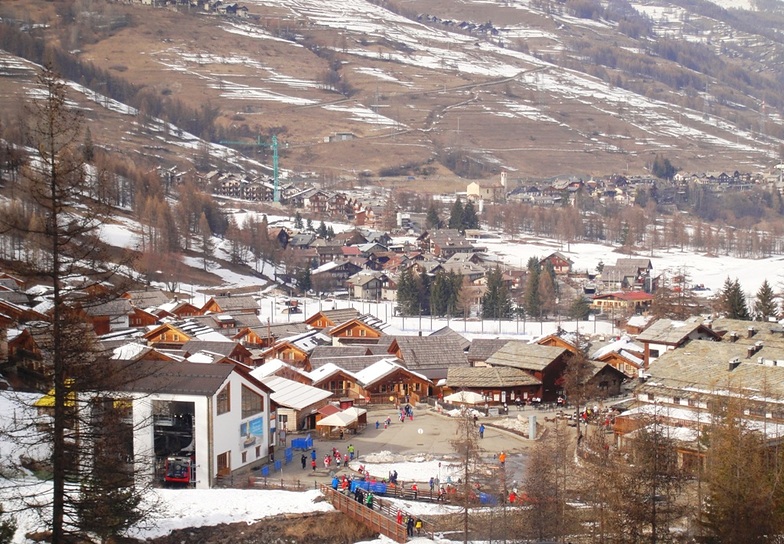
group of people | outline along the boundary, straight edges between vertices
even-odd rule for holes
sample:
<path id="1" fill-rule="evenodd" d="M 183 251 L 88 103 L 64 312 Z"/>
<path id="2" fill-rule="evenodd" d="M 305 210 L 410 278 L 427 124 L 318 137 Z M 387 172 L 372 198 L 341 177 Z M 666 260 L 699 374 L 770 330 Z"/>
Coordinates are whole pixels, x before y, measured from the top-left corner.
<path id="1" fill-rule="evenodd" d="M 396 518 L 397 523 L 402 525 L 405 517 L 405 521 L 407 536 L 412 537 L 414 536 L 414 529 L 416 529 L 417 535 L 420 535 L 423 527 L 423 521 L 418 516 L 416 519 L 410 514 L 405 514 L 400 510 L 398 510 Z"/>
<path id="2" fill-rule="evenodd" d="M 329 470 L 332 463 L 334 461 L 338 470 L 344 463 L 347 467 L 349 461 L 354 459 L 355 451 L 353 444 L 348 444 L 346 454 L 341 454 L 337 448 L 332 447 L 332 452 L 325 455 L 323 461 L 325 469 Z M 310 453 L 311 465 L 312 471 L 315 472 L 317 467 L 317 453 L 315 449 L 312 449 Z M 307 463 L 307 456 L 304 452 L 301 456 L 301 465 L 303 470 L 306 469 Z"/>

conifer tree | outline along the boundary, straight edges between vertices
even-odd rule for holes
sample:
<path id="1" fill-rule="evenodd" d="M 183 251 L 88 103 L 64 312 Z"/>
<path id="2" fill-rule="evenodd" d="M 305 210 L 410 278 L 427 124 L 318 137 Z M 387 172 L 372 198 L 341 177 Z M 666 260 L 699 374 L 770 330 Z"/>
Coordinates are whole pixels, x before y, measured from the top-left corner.
<path id="1" fill-rule="evenodd" d="M 411 267 L 406 267 L 401 272 L 398 279 L 397 298 L 397 308 L 399 313 L 405 316 L 418 315 L 420 311 L 419 292 Z"/>
<path id="2" fill-rule="evenodd" d="M 328 238 L 328 231 L 325 223 L 322 219 L 316 232 L 316 233 L 319 238 L 326 239 Z"/>
<path id="3" fill-rule="evenodd" d="M 441 222 L 434 202 L 431 202 L 427 212 L 426 219 L 426 228 L 431 230 L 440 228 Z"/>
<path id="4" fill-rule="evenodd" d="M 772 288 L 766 278 L 756 294 L 756 299 L 754 303 L 754 307 L 755 319 L 762 321 L 767 321 L 772 317 L 777 317 L 778 312 L 775 300 L 775 295 Z"/>
<path id="5" fill-rule="evenodd" d="M 448 223 L 448 228 L 463 231 L 464 217 L 464 208 L 462 203 L 460 197 L 458 197 L 453 205 L 451 209 L 450 215 Z"/>
<path id="6" fill-rule="evenodd" d="M 590 313 L 590 303 L 582 295 L 578 293 L 573 300 L 569 308 L 568 316 L 572 319 L 579 320 L 583 320 L 587 319 Z"/>
<path id="7" fill-rule="evenodd" d="M 533 317 L 539 316 L 542 311 L 541 299 L 539 292 L 539 278 L 541 271 L 541 267 L 539 261 L 535 256 L 528 259 L 527 268 L 527 276 L 524 294 L 524 307 L 527 314 Z"/>
<path id="8" fill-rule="evenodd" d="M 300 230 L 303 228 L 303 220 L 301 215 L 299 211 L 298 210 L 295 214 L 294 223 L 294 228 Z"/>
<path id="9" fill-rule="evenodd" d="M 509 294 L 507 289 L 503 282 L 503 276 L 500 268 L 496 267 L 487 273 L 487 288 L 482 300 L 482 317 L 488 319 L 506 319 L 512 317 L 513 309 Z"/>
<path id="10" fill-rule="evenodd" d="M 743 320 L 749 320 L 750 318 L 745 295 L 736 277 L 734 281 L 727 277 L 718 297 L 719 310 L 724 313 L 727 318 Z"/>
<path id="11" fill-rule="evenodd" d="M 479 221 L 474 204 L 470 199 L 466 204 L 463 210 L 462 230 L 464 233 L 466 229 L 478 229 L 480 225 Z"/>

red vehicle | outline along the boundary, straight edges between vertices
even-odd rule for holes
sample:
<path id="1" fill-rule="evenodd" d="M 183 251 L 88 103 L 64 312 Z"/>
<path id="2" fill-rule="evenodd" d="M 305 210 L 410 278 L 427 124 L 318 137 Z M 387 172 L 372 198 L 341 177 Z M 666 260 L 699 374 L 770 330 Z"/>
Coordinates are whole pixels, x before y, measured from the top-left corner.
<path id="1" fill-rule="evenodd" d="M 189 484 L 192 480 L 193 459 L 190 457 L 179 456 L 165 458 L 164 482 L 171 484 Z"/>

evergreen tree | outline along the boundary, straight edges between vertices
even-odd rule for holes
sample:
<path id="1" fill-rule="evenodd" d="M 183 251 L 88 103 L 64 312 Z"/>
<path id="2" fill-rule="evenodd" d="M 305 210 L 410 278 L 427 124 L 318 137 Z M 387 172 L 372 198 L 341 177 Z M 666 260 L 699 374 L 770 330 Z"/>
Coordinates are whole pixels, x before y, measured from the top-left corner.
<path id="1" fill-rule="evenodd" d="M 463 211 L 462 229 L 463 233 L 466 229 L 478 229 L 480 225 L 478 217 L 473 203 L 470 199 L 466 204 Z"/>
<path id="2" fill-rule="evenodd" d="M 585 299 L 579 292 L 572 302 L 569 309 L 569 318 L 577 320 L 583 320 L 587 319 L 590 313 L 590 302 Z"/>
<path id="3" fill-rule="evenodd" d="M 295 229 L 301 230 L 303 227 L 303 220 L 301 215 L 299 211 L 297 211 L 295 215 L 294 221 L 294 225 Z M 310 218 L 309 221 L 310 223 Z"/>
<path id="4" fill-rule="evenodd" d="M 718 298 L 719 309 L 727 318 L 743 320 L 749 320 L 750 318 L 745 296 L 736 277 L 734 281 L 727 277 Z"/>
<path id="5" fill-rule="evenodd" d="M 462 231 L 463 229 L 464 208 L 461 201 L 460 197 L 458 197 L 452 207 L 448 223 L 448 228 Z"/>
<path id="6" fill-rule="evenodd" d="M 556 312 L 558 295 L 555 280 L 555 273 L 553 267 L 549 264 L 540 270 L 538 281 L 537 289 L 542 311 L 544 315 L 550 315 Z"/>
<path id="7" fill-rule="evenodd" d="M 310 232 L 314 232 L 313 222 L 311 218 L 308 218 L 307 221 L 306 226 L 306 230 Z"/>
<path id="8" fill-rule="evenodd" d="M 434 202 L 431 202 L 427 212 L 426 219 L 426 228 L 430 230 L 437 229 L 441 227 L 441 222 Z"/>
<path id="9" fill-rule="evenodd" d="M 460 292 L 462 285 L 462 279 L 458 274 L 441 272 L 437 274 L 432 283 L 430 291 L 430 314 L 440 316 L 448 315 L 452 316 L 456 315 L 458 309 Z"/>
<path id="10" fill-rule="evenodd" d="M 325 223 L 322 219 L 316 232 L 316 233 L 318 237 L 323 239 L 327 239 L 328 235 L 328 231 Z"/>
<path id="11" fill-rule="evenodd" d="M 397 308 L 399 313 L 405 316 L 418 315 L 420 310 L 419 297 L 419 290 L 411 268 L 407 267 L 402 270 L 398 278 L 397 299 Z"/>
<path id="12" fill-rule="evenodd" d="M 430 315 L 430 302 L 432 282 L 431 276 L 424 269 L 416 279 L 417 287 L 418 285 L 420 310 L 421 315 Z"/>
<path id="13" fill-rule="evenodd" d="M 767 321 L 772 317 L 777 317 L 777 306 L 775 300 L 775 295 L 772 288 L 766 278 L 756 294 L 756 299 L 754 303 L 754 307 L 755 319 L 762 321 Z"/>
<path id="14" fill-rule="evenodd" d="M 500 268 L 497 267 L 487 273 L 487 288 L 482 300 L 482 317 L 488 319 L 504 319 L 512 317 L 513 313 L 512 305 L 507 288 L 503 282 L 503 276 Z"/>
<path id="15" fill-rule="evenodd" d="M 0 504 L 0 544 L 10 544 L 16 531 L 16 519 L 10 518 L 2 519 L 4 515 L 4 510 Z"/>
<path id="16" fill-rule="evenodd" d="M 297 286 L 301 291 L 305 292 L 309 291 L 312 287 L 311 271 L 309 266 L 305 265 L 297 270 L 296 274 L 295 274 Z"/>
<path id="17" fill-rule="evenodd" d="M 539 278 L 541 271 L 541 267 L 539 261 L 536 257 L 530 257 L 527 266 L 527 276 L 524 294 L 524 307 L 527 314 L 533 317 L 539 316 L 542 311 L 541 299 L 539 293 Z"/>

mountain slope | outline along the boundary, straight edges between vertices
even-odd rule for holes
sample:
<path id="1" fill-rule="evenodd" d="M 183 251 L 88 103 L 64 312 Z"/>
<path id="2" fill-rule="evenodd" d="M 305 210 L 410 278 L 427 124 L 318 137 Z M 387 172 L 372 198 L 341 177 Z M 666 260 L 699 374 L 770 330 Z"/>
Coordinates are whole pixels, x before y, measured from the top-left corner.
<path id="1" fill-rule="evenodd" d="M 755 34 L 748 32 L 750 12 L 711 11 L 704 4 L 668 3 L 624 4 L 623 9 L 600 6 L 603 15 L 589 18 L 576 0 L 562 4 L 533 0 L 527 2 L 435 1 L 415 0 L 399 5 L 348 0 L 337 5 L 311 0 L 252 0 L 246 3 L 250 18 L 227 18 L 191 11 L 81 2 L 73 23 L 47 31 L 80 57 L 141 86 L 157 100 L 178 100 L 194 108 L 213 110 L 219 130 L 214 140 L 248 141 L 257 135 L 279 134 L 282 167 L 290 172 L 312 172 L 324 180 L 355 179 L 358 173 L 428 176 L 432 180 L 490 176 L 505 168 L 515 176 L 547 176 L 570 172 L 585 174 L 642 173 L 659 153 L 684 170 L 767 170 L 778 161 L 784 142 L 780 111 L 784 102 L 784 35 L 776 29 L 777 14 L 767 14 L 770 24 Z M 178 130 L 134 115 L 111 113 L 102 98 L 89 104 L 95 142 L 173 163 L 183 161 L 216 163 L 226 151 L 221 146 L 205 147 Z M 72 34 L 87 13 L 91 19 L 121 17 L 127 23 L 86 43 Z M 0 78 L 0 106 L 8 112 L 16 88 L 30 84 L 18 75 Z M 242 165 L 255 170 L 271 162 L 268 148 L 239 147 L 257 160 Z M 337 133 L 352 134 L 353 140 L 324 142 Z M 634 23 L 649 28 L 639 37 L 629 27 Z M 44 13 L 47 6 L 24 0 L 16 3 L 34 5 Z"/>

